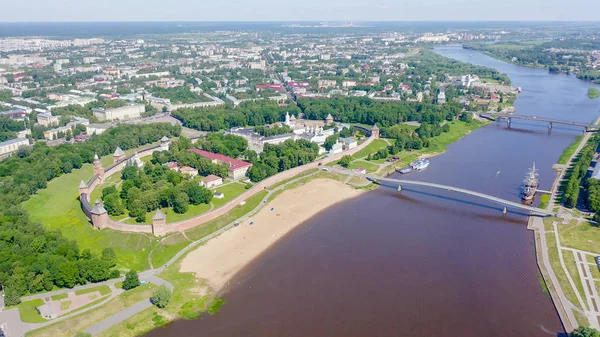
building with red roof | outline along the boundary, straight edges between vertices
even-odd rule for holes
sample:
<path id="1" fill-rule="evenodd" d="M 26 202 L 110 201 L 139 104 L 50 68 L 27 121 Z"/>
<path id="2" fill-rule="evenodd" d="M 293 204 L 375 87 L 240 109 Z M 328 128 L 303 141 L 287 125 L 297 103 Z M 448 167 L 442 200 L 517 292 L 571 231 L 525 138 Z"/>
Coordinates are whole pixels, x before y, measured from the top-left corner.
<path id="1" fill-rule="evenodd" d="M 195 148 L 187 150 L 210 160 L 216 164 L 224 164 L 228 165 L 229 178 L 236 179 L 243 178 L 248 170 L 252 165 L 252 164 L 244 161 L 231 158 L 221 154 L 214 153 L 199 149 Z"/>

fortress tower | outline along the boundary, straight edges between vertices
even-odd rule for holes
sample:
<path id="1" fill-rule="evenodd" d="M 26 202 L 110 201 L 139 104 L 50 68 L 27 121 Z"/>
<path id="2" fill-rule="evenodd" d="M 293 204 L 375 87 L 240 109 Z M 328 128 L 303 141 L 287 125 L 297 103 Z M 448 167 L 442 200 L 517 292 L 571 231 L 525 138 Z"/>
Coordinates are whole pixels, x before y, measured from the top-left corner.
<path id="1" fill-rule="evenodd" d="M 98 176 L 100 182 L 101 184 L 104 180 L 104 170 L 101 163 L 99 158 L 97 154 L 95 154 L 93 164 L 93 173 Z"/>
<path id="2" fill-rule="evenodd" d="M 154 215 L 152 219 L 152 231 L 155 236 L 163 236 L 166 232 L 167 228 L 166 227 L 166 215 L 159 208 Z"/>
<path id="3" fill-rule="evenodd" d="M 91 211 L 91 218 L 94 228 L 99 229 L 103 229 L 107 227 L 108 223 L 108 214 L 106 210 L 100 202 L 99 200 L 96 200 L 94 206 Z"/>
<path id="4" fill-rule="evenodd" d="M 371 136 L 376 139 L 379 139 L 380 137 L 380 130 L 376 124 L 375 123 L 371 131 Z"/>

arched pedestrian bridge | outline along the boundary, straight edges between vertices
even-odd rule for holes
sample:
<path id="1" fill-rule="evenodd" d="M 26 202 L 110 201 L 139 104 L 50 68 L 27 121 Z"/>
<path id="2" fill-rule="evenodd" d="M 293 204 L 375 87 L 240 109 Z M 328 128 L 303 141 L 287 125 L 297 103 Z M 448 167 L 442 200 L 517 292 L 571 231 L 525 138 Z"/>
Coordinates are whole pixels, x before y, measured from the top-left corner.
<path id="1" fill-rule="evenodd" d="M 398 186 L 398 190 L 401 191 L 402 187 L 406 185 L 415 186 L 421 186 L 456 192 L 481 198 L 504 206 L 504 213 L 507 207 L 520 210 L 529 211 L 531 215 L 550 216 L 554 216 L 558 214 L 548 210 L 547 210 L 525 205 L 519 202 L 515 202 L 493 196 L 487 194 L 451 186 L 433 183 L 399 179 L 376 177 L 378 176 L 367 176 L 367 179 L 372 181 L 387 182 Z"/>

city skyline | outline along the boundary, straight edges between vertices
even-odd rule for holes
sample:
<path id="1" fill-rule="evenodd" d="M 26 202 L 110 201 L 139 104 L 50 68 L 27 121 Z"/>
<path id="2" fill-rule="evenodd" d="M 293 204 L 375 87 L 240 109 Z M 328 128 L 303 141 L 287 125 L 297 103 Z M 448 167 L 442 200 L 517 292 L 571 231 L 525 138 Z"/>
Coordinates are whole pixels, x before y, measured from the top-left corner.
<path id="1" fill-rule="evenodd" d="M 59 3 L 33 0 L 26 2 L 13 2 L 6 4 L 0 16 L 0 22 L 68 22 L 79 21 L 90 22 L 113 21 L 281 21 L 591 21 L 598 20 L 596 13 L 600 10 L 600 3 L 587 0 L 576 0 L 565 7 L 563 2 L 556 0 L 545 1 L 537 0 L 525 2 L 514 0 L 508 0 L 501 3 L 483 4 L 475 0 L 463 0 L 451 2 L 440 0 L 430 0 L 426 2 L 414 2 L 402 0 L 396 2 L 382 1 L 367 2 L 334 0 L 327 1 L 309 0 L 293 3 L 276 2 L 269 0 L 259 0 L 249 3 L 236 0 L 225 0 L 217 2 L 201 3 L 182 0 L 167 4 L 156 1 L 131 0 L 126 2 L 108 0 L 101 3 L 91 3 L 72 0 L 66 0 Z"/>

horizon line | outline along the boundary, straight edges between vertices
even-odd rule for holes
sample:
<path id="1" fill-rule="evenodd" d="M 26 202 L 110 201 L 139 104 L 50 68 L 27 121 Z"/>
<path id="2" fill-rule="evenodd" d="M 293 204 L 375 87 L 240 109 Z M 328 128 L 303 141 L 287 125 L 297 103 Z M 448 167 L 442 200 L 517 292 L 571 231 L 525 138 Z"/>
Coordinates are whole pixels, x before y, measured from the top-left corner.
<path id="1" fill-rule="evenodd" d="M 297 22 L 301 23 L 327 22 L 341 22 L 384 23 L 477 23 L 565 23 L 600 23 L 600 20 L 515 20 L 505 20 L 501 19 L 497 20 L 368 20 L 333 19 L 329 20 L 218 20 L 214 21 L 206 20 L 152 20 L 148 21 L 142 20 L 109 20 L 87 21 L 6 21 L 0 20 L 0 24 L 29 23 L 27 24 L 36 23 L 282 23 Z"/>

